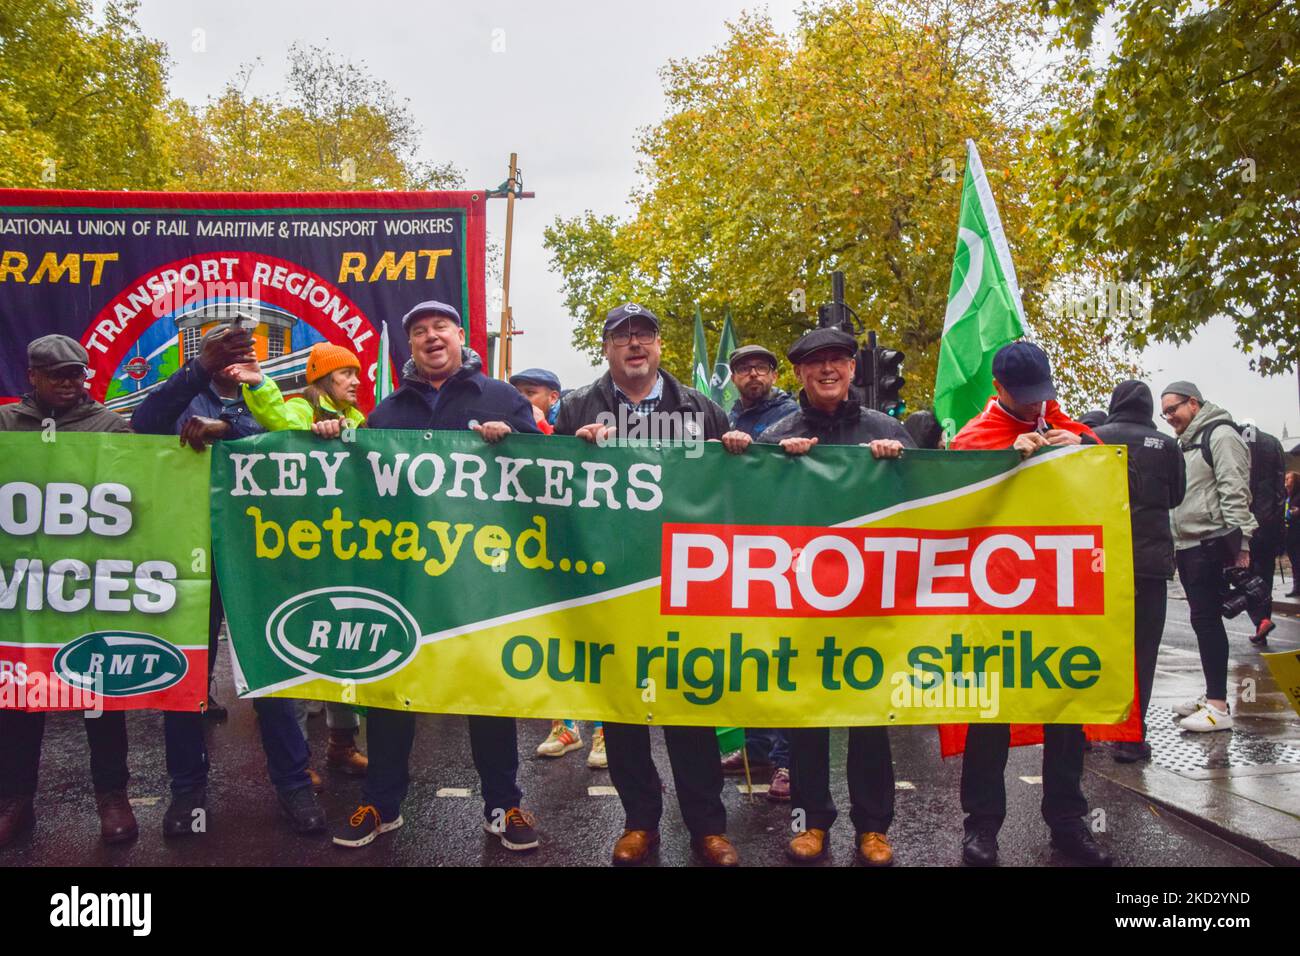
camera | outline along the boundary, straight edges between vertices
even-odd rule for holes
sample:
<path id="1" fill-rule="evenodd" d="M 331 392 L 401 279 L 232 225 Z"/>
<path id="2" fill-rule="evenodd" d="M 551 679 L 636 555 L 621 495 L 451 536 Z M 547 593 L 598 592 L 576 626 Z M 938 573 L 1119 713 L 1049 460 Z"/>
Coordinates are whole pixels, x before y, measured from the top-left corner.
<path id="1" fill-rule="evenodd" d="M 1270 595 L 1269 588 L 1261 577 L 1248 568 L 1233 567 L 1226 570 L 1225 575 L 1226 592 L 1222 600 L 1222 616 L 1230 620 L 1245 610 L 1259 610 L 1259 616 L 1265 615 Z"/>

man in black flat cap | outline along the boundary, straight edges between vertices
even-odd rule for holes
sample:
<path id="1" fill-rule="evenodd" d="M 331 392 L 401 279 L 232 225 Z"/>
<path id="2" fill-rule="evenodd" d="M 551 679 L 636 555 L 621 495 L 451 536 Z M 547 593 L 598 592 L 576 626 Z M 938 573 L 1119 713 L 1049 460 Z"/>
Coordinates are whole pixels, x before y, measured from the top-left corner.
<path id="1" fill-rule="evenodd" d="M 727 417 L 711 400 L 660 369 L 659 319 L 648 309 L 636 303 L 625 303 L 607 313 L 602 344 L 609 370 L 595 382 L 565 395 L 555 427 L 556 435 L 575 435 L 593 443 L 606 440 L 624 427 L 634 430 L 648 423 L 650 432 L 670 440 L 719 440 L 727 429 Z M 726 812 L 721 797 L 723 781 L 714 728 L 665 726 L 663 730 L 683 819 L 691 835 L 693 848 L 709 865 L 738 866 L 738 853 L 725 836 Z M 659 824 L 663 808 L 662 783 L 651 756 L 649 728 L 644 725 L 605 723 L 608 768 L 626 813 L 625 829 L 613 848 L 614 865 L 638 865 L 646 860 L 659 842 Z"/>
<path id="2" fill-rule="evenodd" d="M 790 455 L 808 454 L 818 443 L 867 446 L 875 458 L 896 458 L 915 445 L 906 429 L 889 415 L 861 406 L 849 396 L 858 345 L 853 337 L 837 329 L 823 328 L 806 333 L 786 352 L 803 386 L 798 397 L 799 410 L 766 429 L 758 441 L 779 445 Z M 894 859 L 886 834 L 894 813 L 894 774 L 886 726 L 849 728 L 847 772 L 857 855 L 868 866 L 888 866 Z M 827 834 L 837 815 L 830 789 L 829 728 L 796 728 L 790 731 L 792 814 L 803 813 L 803 829 L 788 843 L 787 856 L 795 862 L 813 862 L 824 857 L 828 845 Z M 722 439 L 730 452 L 743 452 L 753 440 L 742 432 L 733 431 Z"/>

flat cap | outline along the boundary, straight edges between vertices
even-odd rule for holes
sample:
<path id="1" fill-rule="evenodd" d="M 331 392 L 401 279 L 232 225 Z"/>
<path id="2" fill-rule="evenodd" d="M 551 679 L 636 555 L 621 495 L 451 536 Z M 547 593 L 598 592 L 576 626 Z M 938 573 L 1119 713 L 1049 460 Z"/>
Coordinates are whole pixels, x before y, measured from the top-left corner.
<path id="1" fill-rule="evenodd" d="M 539 368 L 528 368 L 511 375 L 508 380 L 511 385 L 530 384 L 539 385 L 555 391 L 561 391 L 561 385 L 557 376 L 551 371 Z"/>
<path id="2" fill-rule="evenodd" d="M 88 352 L 75 340 L 62 334 L 50 334 L 34 340 L 28 344 L 28 363 L 31 368 L 52 369 L 72 365 L 88 368 L 89 360 Z"/>
<path id="3" fill-rule="evenodd" d="M 403 316 L 402 322 L 403 330 L 409 332 L 409 326 L 414 320 L 431 315 L 442 315 L 453 319 L 458 325 L 462 324 L 459 312 L 451 305 L 434 300 L 427 300 L 418 304 Z"/>
<path id="4" fill-rule="evenodd" d="M 766 359 L 775 370 L 778 364 L 777 356 L 769 350 L 759 345 L 751 344 L 739 347 L 731 352 L 728 359 L 728 365 L 733 371 L 738 362 L 748 359 L 759 357 Z"/>
<path id="5" fill-rule="evenodd" d="M 854 337 L 838 329 L 830 328 L 819 328 L 803 334 L 787 351 L 787 357 L 793 364 L 798 364 L 815 352 L 827 349 L 839 350 L 850 356 L 857 355 L 858 343 Z"/>

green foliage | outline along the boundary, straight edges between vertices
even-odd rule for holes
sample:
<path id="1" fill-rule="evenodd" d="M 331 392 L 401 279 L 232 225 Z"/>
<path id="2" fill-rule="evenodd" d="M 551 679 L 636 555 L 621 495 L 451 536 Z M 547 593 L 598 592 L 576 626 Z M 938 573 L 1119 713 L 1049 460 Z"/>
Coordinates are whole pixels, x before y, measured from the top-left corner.
<path id="1" fill-rule="evenodd" d="M 1300 4 L 1281 0 L 1126 0 L 1118 5 L 1094 0 L 1041 0 L 1040 9 L 1061 19 L 1065 39 L 1076 47 L 1056 91 L 1061 104 L 1045 142 L 1055 171 L 1036 191 L 1037 214 L 1069 263 L 1102 268 L 1121 281 L 1151 281 L 1155 295 L 1150 317 L 1130 322 L 1124 332 L 1139 347 L 1153 340 L 1186 341 L 1212 316 L 1227 315 L 1235 324 L 1239 342 L 1261 374 L 1280 373 L 1296 367 L 1300 349 L 1300 155 L 1300 80 L 1295 55 L 1300 42 Z M 1117 12 L 1118 49 L 1103 58 L 1089 49 L 1099 18 L 1111 7 Z"/>
<path id="2" fill-rule="evenodd" d="M 168 179 L 168 132 L 162 107 L 166 96 L 167 60 L 163 45 L 141 35 L 135 21 L 135 2 L 108 2 L 98 22 L 92 18 L 92 4 L 78 0 L 6 0 L 0 7 L 0 186 L 38 188 L 160 189 Z"/>
<path id="3" fill-rule="evenodd" d="M 221 93 L 199 109 L 177 100 L 169 108 L 178 143 L 172 188 L 196 190 L 277 191 L 423 189 L 453 188 L 461 183 L 459 172 L 450 164 L 435 165 L 418 159 L 418 128 L 405 101 L 399 100 L 388 85 L 369 74 L 364 65 L 345 61 L 319 46 L 290 46 L 288 88 L 284 98 L 251 96 L 247 91 L 254 69 L 246 65 Z"/>
<path id="4" fill-rule="evenodd" d="M 779 36 L 765 16 L 742 16 L 722 47 L 696 60 L 671 61 L 662 71 L 670 114 L 640 138 L 642 185 L 632 195 L 637 211 L 627 223 L 591 214 L 557 221 L 544 234 L 554 269 L 562 276 L 568 309 L 577 321 L 573 344 L 594 357 L 599 354 L 599 319 L 607 308 L 628 297 L 641 300 L 664 317 L 665 365 L 676 375 L 689 369 L 694 302 L 699 301 L 716 337 L 724 306 L 730 306 L 741 342 L 759 341 L 779 353 L 816 321 L 816 304 L 830 299 L 829 274 L 839 268 L 849 279 L 847 298 L 884 344 L 906 351 L 909 407 L 929 403 L 950 283 L 966 138 L 977 141 L 1006 227 L 1034 332 L 1057 355 L 1079 363 L 1070 386 L 1082 401 L 1096 399 L 1113 384 L 1113 350 L 1095 348 L 1098 329 L 1055 322 L 1042 316 L 1048 283 L 1060 269 L 1060 255 L 1038 236 L 1028 201 L 1038 170 L 1032 136 L 1039 118 L 1036 103 L 1013 64 L 1039 40 L 1039 20 L 1029 3 L 980 0 L 871 2 L 842 0 L 802 10 L 798 37 Z M 802 289 L 808 309 L 797 313 L 790 297 Z"/>

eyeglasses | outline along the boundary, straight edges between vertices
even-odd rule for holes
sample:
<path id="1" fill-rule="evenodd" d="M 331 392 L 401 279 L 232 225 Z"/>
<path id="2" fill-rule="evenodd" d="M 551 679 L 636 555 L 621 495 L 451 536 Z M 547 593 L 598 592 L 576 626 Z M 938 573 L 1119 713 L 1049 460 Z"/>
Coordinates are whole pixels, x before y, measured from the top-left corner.
<path id="1" fill-rule="evenodd" d="M 739 367 L 733 368 L 732 373 L 733 378 L 738 378 L 750 375 L 756 375 L 765 373 L 773 370 L 771 364 L 764 362 L 743 365 Z"/>
<path id="2" fill-rule="evenodd" d="M 1166 409 L 1163 409 L 1160 416 L 1167 421 L 1171 420 L 1175 411 L 1183 405 L 1188 403 L 1192 398 L 1188 397 Z"/>
<path id="3" fill-rule="evenodd" d="M 57 381 L 77 381 L 84 380 L 87 376 L 87 372 L 86 368 L 78 366 L 70 366 L 61 368 L 40 370 L 42 374 L 49 379 Z"/>
<path id="4" fill-rule="evenodd" d="M 653 329 L 642 328 L 631 331 L 619 331 L 611 332 L 607 337 L 609 342 L 615 346 L 620 347 L 627 346 L 634 337 L 638 344 L 647 345 L 655 341 L 659 333 Z"/>

